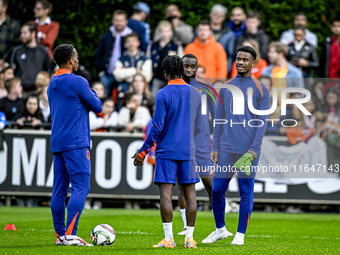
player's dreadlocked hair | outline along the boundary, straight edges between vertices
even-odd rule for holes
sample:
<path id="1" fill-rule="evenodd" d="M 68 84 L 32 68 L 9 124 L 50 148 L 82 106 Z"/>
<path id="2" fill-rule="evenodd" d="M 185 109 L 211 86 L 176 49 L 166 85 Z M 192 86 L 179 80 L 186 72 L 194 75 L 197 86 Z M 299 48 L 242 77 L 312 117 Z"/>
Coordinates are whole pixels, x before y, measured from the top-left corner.
<path id="1" fill-rule="evenodd" d="M 70 44 L 60 44 L 53 52 L 53 59 L 58 66 L 59 66 L 66 63 L 71 59 L 73 54 L 74 46 Z"/>
<path id="2" fill-rule="evenodd" d="M 171 79 L 175 79 L 176 77 L 177 76 L 181 78 L 185 77 L 184 76 L 184 65 L 183 61 L 179 56 L 175 55 L 169 55 L 163 60 L 162 65 L 162 71 L 164 75 L 168 75 L 169 74 Z"/>

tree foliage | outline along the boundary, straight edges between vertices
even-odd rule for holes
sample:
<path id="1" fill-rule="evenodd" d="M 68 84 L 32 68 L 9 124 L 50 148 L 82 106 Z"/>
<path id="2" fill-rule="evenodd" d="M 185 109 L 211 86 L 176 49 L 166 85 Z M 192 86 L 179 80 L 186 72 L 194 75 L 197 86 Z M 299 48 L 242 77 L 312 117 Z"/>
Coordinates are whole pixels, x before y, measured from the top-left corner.
<path id="1" fill-rule="evenodd" d="M 145 0 L 151 8 L 151 15 L 149 21 L 152 31 L 160 20 L 164 19 L 165 11 L 166 6 L 172 3 L 178 5 L 182 13 L 182 19 L 187 23 L 195 27 L 201 19 L 208 19 L 210 10 L 213 5 L 217 3 L 221 3 L 228 7 L 229 12 L 227 16 L 229 17 L 231 9 L 236 6 L 242 6 L 246 11 L 253 10 L 258 11 L 261 15 L 262 25 L 272 40 L 279 40 L 281 33 L 286 30 L 292 27 L 294 14 L 298 12 L 303 12 L 307 14 L 309 23 L 308 28 L 317 34 L 319 39 L 319 45 L 321 45 L 325 38 L 330 35 L 330 23 L 340 11 L 340 6 L 337 0 L 288 0 L 284 1 L 276 0 L 256 0 L 242 1 L 232 0 L 225 2 L 210 0 L 191 1 L 187 0 L 178 1 L 174 0 L 168 0 L 166 3 L 161 1 Z M 77 48 L 81 62 L 90 70 L 95 78 L 94 56 L 99 39 L 102 34 L 107 31 L 111 23 L 113 11 L 119 9 L 126 10 L 130 16 L 132 10 L 132 6 L 138 1 L 126 0 L 83 0 L 79 1 L 65 0 L 49 0 L 53 5 L 53 10 L 51 16 L 52 19 L 60 23 L 60 33 L 55 45 L 66 43 L 71 43 Z M 34 19 L 33 8 L 35 4 L 35 0 L 12 0 L 9 5 L 8 14 L 23 24 L 27 21 Z"/>

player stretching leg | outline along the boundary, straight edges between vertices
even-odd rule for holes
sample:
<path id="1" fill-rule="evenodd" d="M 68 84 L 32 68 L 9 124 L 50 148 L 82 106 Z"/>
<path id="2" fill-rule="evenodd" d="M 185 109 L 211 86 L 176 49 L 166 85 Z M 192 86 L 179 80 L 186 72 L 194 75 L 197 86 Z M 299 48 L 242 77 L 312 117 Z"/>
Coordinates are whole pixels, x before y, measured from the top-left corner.
<path id="1" fill-rule="evenodd" d="M 97 96 L 95 91 L 90 89 L 89 83 L 82 77 L 73 74 L 78 68 L 78 53 L 72 45 L 64 44 L 57 47 L 53 53 L 53 58 L 57 65 L 60 67 L 51 81 L 47 91 L 48 95 L 52 122 L 51 145 L 51 151 L 53 155 L 54 172 L 53 189 L 51 203 L 51 208 L 53 219 L 54 228 L 57 236 L 56 245 L 65 245 L 92 246 L 79 237 L 77 237 L 77 228 L 80 216 L 83 209 L 86 198 L 90 190 L 90 177 L 91 173 L 90 152 L 89 110 L 99 113 L 102 109 L 101 101 Z M 71 196 L 68 203 L 67 210 L 67 224 L 65 228 L 65 200 L 68 193 L 70 182 L 72 186 Z"/>
<path id="2" fill-rule="evenodd" d="M 216 167 L 213 180 L 212 197 L 212 205 L 216 227 L 216 231 L 212 232 L 202 243 L 212 243 L 227 237 L 225 222 L 225 193 L 228 187 L 230 181 L 234 174 L 232 167 L 246 152 L 251 153 L 252 166 L 257 166 L 263 137 L 266 129 L 268 115 L 255 115 L 249 109 L 247 103 L 245 103 L 245 115 L 234 115 L 232 107 L 232 92 L 228 89 L 222 88 L 220 94 L 222 105 L 218 104 L 216 114 L 216 119 L 225 119 L 229 122 L 224 125 L 216 124 L 214 128 L 213 137 L 213 148 L 211 154 L 211 160 L 221 166 L 231 167 L 229 172 L 217 171 L 218 167 Z M 233 79 L 226 83 L 236 86 L 241 90 L 246 98 L 248 87 L 252 88 L 253 94 L 253 105 L 255 109 L 262 110 L 268 110 L 270 99 L 268 89 L 254 78 L 251 73 L 252 66 L 254 65 L 257 54 L 255 50 L 248 46 L 242 46 L 237 51 L 236 64 L 238 75 Z M 241 200 L 239 214 L 239 220 L 237 232 L 231 245 L 244 245 L 244 237 L 250 218 L 253 206 L 253 193 L 255 177 L 256 172 L 252 170 L 249 176 L 244 172 L 238 169 L 238 180 Z M 249 120 L 253 120 L 251 126 L 247 124 Z"/>
<path id="3" fill-rule="evenodd" d="M 212 178 L 211 171 L 211 167 L 214 167 L 214 163 L 210 160 L 211 146 L 211 140 L 210 136 L 211 132 L 210 126 L 209 113 L 210 111 L 211 118 L 215 119 L 216 106 L 213 98 L 206 92 L 211 90 L 206 85 L 210 85 L 205 81 L 201 79 L 196 77 L 196 73 L 198 66 L 198 62 L 196 57 L 192 54 L 187 54 L 182 57 L 184 64 L 184 80 L 192 86 L 193 86 L 199 90 L 201 94 L 205 94 L 207 98 L 207 114 L 202 116 L 202 126 L 199 135 L 195 137 L 196 155 L 196 163 L 201 168 L 199 174 L 209 197 L 210 204 L 211 206 Z M 178 235 L 186 235 L 186 217 L 185 208 L 186 206 L 182 188 L 179 185 L 179 192 L 178 196 L 181 214 L 184 226 L 184 230 L 178 233 Z M 232 235 L 229 231 L 229 235 Z"/>
<path id="4" fill-rule="evenodd" d="M 200 93 L 193 87 L 185 83 L 183 79 L 184 75 L 184 67 L 182 59 L 177 56 L 167 56 L 163 61 L 162 66 L 162 70 L 168 83 L 168 85 L 157 92 L 155 102 L 155 111 L 152 123 L 153 125 L 141 149 L 133 156 L 135 165 L 139 166 L 143 164 L 145 156 L 156 141 L 156 160 L 154 178 L 154 183 L 159 185 L 160 193 L 160 208 L 165 236 L 163 240 L 152 247 L 159 248 L 175 248 L 176 245 L 173 238 L 172 223 L 173 212 L 172 203 L 172 191 L 177 179 L 180 186 L 182 186 L 186 202 L 187 230 L 184 244 L 185 248 L 197 248 L 193 236 L 195 222 L 197 210 L 195 186 L 195 183 L 199 182 L 199 177 L 195 170 L 196 165 L 195 160 L 195 156 L 194 137 L 199 133 L 201 124 L 201 102 Z"/>

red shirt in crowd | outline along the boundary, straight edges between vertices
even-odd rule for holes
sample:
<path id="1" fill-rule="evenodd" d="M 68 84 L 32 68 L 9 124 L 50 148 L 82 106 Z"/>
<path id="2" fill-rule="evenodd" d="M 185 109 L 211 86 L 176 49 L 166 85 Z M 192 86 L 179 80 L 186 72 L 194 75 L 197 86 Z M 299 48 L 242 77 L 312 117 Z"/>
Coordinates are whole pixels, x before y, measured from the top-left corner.
<path id="1" fill-rule="evenodd" d="M 331 78 L 339 78 L 340 66 L 340 40 L 336 40 L 336 38 L 334 37 L 332 37 L 332 41 L 330 51 L 329 71 L 328 77 Z"/>
<path id="2" fill-rule="evenodd" d="M 39 33 L 42 33 L 46 35 L 46 37 L 41 39 L 40 44 L 41 44 L 48 47 L 50 58 L 52 58 L 52 51 L 54 43 L 57 37 L 58 37 L 59 31 L 60 26 L 58 22 L 52 21 L 49 16 L 43 23 L 44 24 L 39 24 L 39 20 L 37 18 L 35 21 L 31 21 L 29 22 L 34 23 L 37 25 L 38 37 L 39 39 Z"/>

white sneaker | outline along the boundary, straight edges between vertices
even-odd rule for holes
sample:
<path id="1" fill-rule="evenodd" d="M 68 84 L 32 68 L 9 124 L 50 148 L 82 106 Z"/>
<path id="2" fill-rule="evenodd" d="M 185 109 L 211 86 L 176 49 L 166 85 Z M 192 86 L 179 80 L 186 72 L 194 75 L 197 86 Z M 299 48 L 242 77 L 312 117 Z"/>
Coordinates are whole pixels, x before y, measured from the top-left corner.
<path id="1" fill-rule="evenodd" d="M 94 210 L 98 210 L 102 208 L 102 204 L 101 201 L 95 201 L 93 207 Z"/>
<path id="2" fill-rule="evenodd" d="M 61 236 L 57 237 L 55 244 L 58 245 L 63 245 L 63 244 L 65 237 L 66 236 Z"/>
<path id="3" fill-rule="evenodd" d="M 227 239 L 229 235 L 230 236 L 233 236 L 233 234 L 226 230 L 227 231 L 225 231 L 221 233 L 217 233 L 217 231 L 212 232 L 207 238 L 202 241 L 202 243 L 214 243 L 219 240 Z"/>
<path id="4" fill-rule="evenodd" d="M 236 202 L 232 202 L 230 203 L 231 211 L 231 212 L 236 213 L 234 212 L 238 213 L 239 211 L 239 204 L 236 203 Z"/>
<path id="5" fill-rule="evenodd" d="M 180 232 L 179 231 L 178 235 L 186 235 L 187 233 L 187 229 L 185 228 Z"/>
<path id="6" fill-rule="evenodd" d="M 62 243 L 63 245 L 70 246 L 93 246 L 93 245 L 88 243 L 81 238 L 79 237 L 74 238 L 70 239 L 69 240 L 66 236 L 64 240 Z"/>
<path id="7" fill-rule="evenodd" d="M 230 213 L 232 209 L 230 205 L 228 200 L 226 198 L 226 200 L 225 203 L 226 201 L 225 208 L 225 213 Z"/>
<path id="8" fill-rule="evenodd" d="M 90 200 L 86 200 L 84 205 L 84 209 L 91 209 L 91 201 Z"/>
<path id="9" fill-rule="evenodd" d="M 235 236 L 231 244 L 232 245 L 244 245 L 244 238 L 238 237 L 240 236 L 235 235 Z"/>

